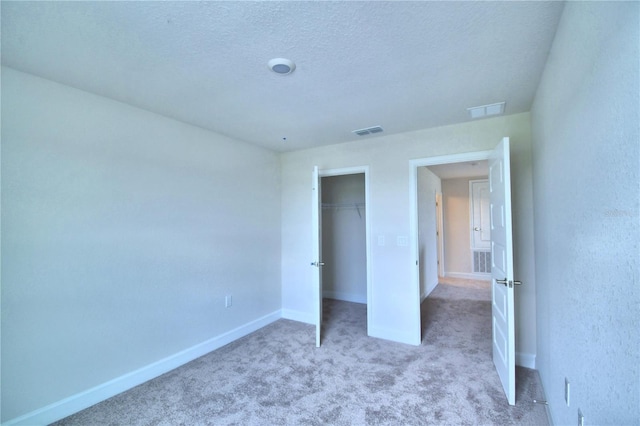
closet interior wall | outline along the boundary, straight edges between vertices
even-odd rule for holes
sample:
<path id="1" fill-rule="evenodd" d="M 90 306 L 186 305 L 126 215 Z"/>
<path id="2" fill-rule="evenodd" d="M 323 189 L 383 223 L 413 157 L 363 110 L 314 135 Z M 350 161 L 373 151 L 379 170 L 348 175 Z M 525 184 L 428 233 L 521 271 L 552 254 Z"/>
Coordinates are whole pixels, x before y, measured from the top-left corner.
<path id="1" fill-rule="evenodd" d="M 323 297 L 359 303 L 367 303 L 366 248 L 365 191 L 365 177 L 363 173 L 357 174 L 323 177 L 321 183 L 322 195 L 322 259 L 325 264 L 322 271 L 323 289 Z"/>

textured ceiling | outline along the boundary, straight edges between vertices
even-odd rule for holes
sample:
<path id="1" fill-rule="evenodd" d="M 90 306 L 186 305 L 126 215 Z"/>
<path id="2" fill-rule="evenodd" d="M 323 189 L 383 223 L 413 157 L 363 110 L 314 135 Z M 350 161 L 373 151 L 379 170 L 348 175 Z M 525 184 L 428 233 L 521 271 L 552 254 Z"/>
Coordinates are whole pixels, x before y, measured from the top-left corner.
<path id="1" fill-rule="evenodd" d="M 2 2 L 2 64 L 187 122 L 280 152 L 377 136 L 356 136 L 350 131 L 381 124 L 385 135 L 468 121 L 466 108 L 506 100 L 506 115 L 529 111 L 564 4 L 554 2 L 160 2 Z M 266 63 L 275 56 L 292 59 L 298 68 L 288 77 L 270 72 Z"/>

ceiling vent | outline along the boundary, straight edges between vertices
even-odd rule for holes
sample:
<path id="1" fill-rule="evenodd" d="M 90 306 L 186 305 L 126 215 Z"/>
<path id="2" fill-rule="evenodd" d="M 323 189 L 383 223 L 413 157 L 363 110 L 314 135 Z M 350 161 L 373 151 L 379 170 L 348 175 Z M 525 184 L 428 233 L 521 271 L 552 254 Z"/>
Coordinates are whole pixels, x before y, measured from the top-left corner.
<path id="1" fill-rule="evenodd" d="M 475 119 L 484 117 L 489 116 L 500 115 L 504 113 L 505 107 L 505 102 L 496 103 L 480 106 L 469 108 L 467 108 L 468 113 L 469 112 L 471 119 Z"/>
<path id="2" fill-rule="evenodd" d="M 376 126 L 367 128 L 362 129 L 354 130 L 352 132 L 360 136 L 364 136 L 370 134 L 374 134 L 383 132 L 383 128 L 380 126 Z"/>

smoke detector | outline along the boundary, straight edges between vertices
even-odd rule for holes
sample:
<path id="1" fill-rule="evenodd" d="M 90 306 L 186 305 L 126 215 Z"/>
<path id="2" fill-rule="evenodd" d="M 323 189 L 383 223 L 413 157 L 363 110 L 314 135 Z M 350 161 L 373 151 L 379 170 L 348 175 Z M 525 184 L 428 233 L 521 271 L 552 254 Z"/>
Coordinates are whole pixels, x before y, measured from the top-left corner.
<path id="1" fill-rule="evenodd" d="M 274 72 L 278 74 L 285 75 L 291 74 L 295 70 L 296 66 L 294 62 L 288 59 L 282 58 L 273 58 L 268 63 L 269 68 Z"/>

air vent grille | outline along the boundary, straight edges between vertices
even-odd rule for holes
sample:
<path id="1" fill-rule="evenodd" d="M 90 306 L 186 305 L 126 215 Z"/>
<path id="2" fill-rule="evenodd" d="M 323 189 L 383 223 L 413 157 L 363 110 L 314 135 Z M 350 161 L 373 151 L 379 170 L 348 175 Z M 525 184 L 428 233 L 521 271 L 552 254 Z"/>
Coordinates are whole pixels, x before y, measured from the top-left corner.
<path id="1" fill-rule="evenodd" d="M 364 136 L 370 134 L 380 133 L 383 132 L 383 128 L 380 126 L 374 126 L 368 128 L 360 129 L 352 131 L 354 133 L 360 136 Z"/>
<path id="2" fill-rule="evenodd" d="M 480 273 L 491 273 L 491 251 L 473 251 L 473 272 Z"/>

